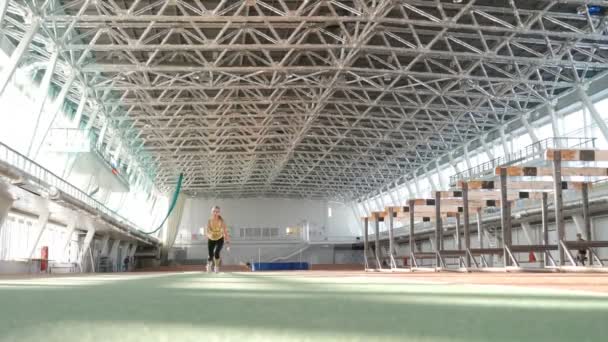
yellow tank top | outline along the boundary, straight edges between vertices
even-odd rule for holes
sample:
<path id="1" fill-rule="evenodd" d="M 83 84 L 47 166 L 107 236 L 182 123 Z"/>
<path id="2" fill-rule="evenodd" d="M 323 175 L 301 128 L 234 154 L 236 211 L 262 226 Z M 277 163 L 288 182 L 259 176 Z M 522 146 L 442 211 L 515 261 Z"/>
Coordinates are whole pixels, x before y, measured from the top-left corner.
<path id="1" fill-rule="evenodd" d="M 207 227 L 207 237 L 211 240 L 218 240 L 224 237 L 224 232 L 225 224 L 223 220 L 219 220 L 209 219 Z"/>

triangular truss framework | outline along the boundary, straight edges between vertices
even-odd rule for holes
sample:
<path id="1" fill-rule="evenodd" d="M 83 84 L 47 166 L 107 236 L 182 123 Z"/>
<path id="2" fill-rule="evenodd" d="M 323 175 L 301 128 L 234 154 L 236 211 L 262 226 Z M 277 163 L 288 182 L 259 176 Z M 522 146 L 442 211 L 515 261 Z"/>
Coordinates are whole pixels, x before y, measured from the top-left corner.
<path id="1" fill-rule="evenodd" d="M 608 2 L 581 0 L 471 0 L 455 1 L 406 0 L 300 1 L 278 0 L 205 1 L 193 0 L 73 0 L 39 1 L 11 0 L 2 24 L 2 33 L 16 45 L 34 19 L 41 25 L 22 63 L 47 62 L 54 48 L 59 49 L 60 63 L 52 82 L 60 86 L 73 74 L 76 78 L 67 98 L 76 104 L 84 98 L 90 111 L 98 111 L 132 143 L 131 152 L 144 151 L 151 155 L 150 166 L 157 170 L 156 182 L 162 190 L 171 188 L 177 172 L 185 172 L 184 191 L 217 197 L 280 196 L 352 199 L 370 193 L 472 139 L 551 102 L 608 69 L 606 18 L 577 12 L 584 5 L 608 6 Z"/>

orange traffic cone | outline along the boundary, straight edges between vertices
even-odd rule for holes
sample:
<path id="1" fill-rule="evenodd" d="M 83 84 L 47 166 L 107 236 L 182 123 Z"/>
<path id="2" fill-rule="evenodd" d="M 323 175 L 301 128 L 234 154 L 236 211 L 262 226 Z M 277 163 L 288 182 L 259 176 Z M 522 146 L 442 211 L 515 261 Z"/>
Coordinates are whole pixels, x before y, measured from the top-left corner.
<path id="1" fill-rule="evenodd" d="M 535 262 L 537 261 L 535 255 L 535 253 L 531 251 L 529 254 L 529 262 Z"/>

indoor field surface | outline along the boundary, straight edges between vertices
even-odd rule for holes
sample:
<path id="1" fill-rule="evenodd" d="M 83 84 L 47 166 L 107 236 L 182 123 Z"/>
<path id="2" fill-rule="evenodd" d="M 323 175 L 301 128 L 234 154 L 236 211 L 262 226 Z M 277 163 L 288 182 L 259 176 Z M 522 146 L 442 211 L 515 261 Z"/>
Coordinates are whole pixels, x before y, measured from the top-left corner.
<path id="1" fill-rule="evenodd" d="M 343 272 L 228 273 L 210 274 L 192 272 L 188 273 L 138 273 L 115 275 L 68 276 L 44 278 L 0 278 L 0 340 L 5 341 L 242 341 L 404 341 L 604 341 L 608 335 L 608 278 L 602 275 L 454 274 L 395 274 Z"/>

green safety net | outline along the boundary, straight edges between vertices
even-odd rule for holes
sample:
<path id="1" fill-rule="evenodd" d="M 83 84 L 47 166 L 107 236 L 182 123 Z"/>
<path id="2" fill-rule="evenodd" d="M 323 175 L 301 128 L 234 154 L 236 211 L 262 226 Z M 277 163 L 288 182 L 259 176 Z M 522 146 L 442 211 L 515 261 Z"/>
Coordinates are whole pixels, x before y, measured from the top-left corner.
<path id="1" fill-rule="evenodd" d="M 163 226 L 173 211 L 176 205 L 181 190 L 183 178 L 183 173 L 180 173 L 177 183 L 176 188 L 171 201 L 167 215 L 156 229 L 150 232 L 142 232 L 145 234 L 152 234 L 158 232 Z"/>

